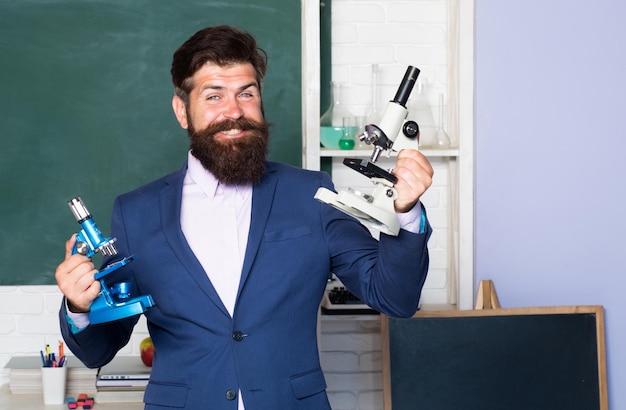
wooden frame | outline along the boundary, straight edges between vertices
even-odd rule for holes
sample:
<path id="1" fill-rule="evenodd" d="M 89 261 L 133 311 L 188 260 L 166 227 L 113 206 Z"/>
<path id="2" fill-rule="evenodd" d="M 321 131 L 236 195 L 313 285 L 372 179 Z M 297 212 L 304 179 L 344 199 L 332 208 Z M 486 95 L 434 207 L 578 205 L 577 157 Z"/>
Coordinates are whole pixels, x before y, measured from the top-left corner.
<path id="1" fill-rule="evenodd" d="M 473 318 L 496 317 L 511 317 L 527 315 L 559 315 L 590 314 L 595 316 L 595 334 L 597 357 L 599 403 L 597 409 L 602 410 L 608 410 L 608 399 L 606 369 L 606 357 L 604 323 L 604 311 L 602 306 L 558 306 L 552 307 L 518 308 L 476 310 L 419 312 L 410 320 L 424 318 Z M 381 329 L 383 373 L 383 390 L 384 410 L 392 410 L 392 393 L 391 384 L 392 376 L 390 346 L 390 321 L 397 321 L 381 314 Z M 493 369 L 485 368 L 475 368 L 467 372 L 475 375 L 489 373 Z M 541 335 L 530 335 L 529 339 L 533 338 L 541 337 Z M 401 319 L 396 323 L 403 323 L 405 319 Z M 462 353 L 471 356 L 472 352 Z M 463 337 L 460 333 L 454 337 Z M 557 351 L 561 346 L 554 346 Z M 419 408 L 415 402 L 415 409 Z M 408 341 L 409 346 L 412 341 Z"/>

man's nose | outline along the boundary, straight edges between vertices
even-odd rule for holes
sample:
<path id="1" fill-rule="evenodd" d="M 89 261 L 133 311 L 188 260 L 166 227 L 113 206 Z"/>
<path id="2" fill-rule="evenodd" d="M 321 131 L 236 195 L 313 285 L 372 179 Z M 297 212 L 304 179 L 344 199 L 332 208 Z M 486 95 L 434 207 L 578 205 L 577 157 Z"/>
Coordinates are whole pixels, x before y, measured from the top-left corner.
<path id="1" fill-rule="evenodd" d="M 238 100 L 235 98 L 228 100 L 224 108 L 223 116 L 227 118 L 235 120 L 241 118 L 243 115 L 243 111 Z"/>

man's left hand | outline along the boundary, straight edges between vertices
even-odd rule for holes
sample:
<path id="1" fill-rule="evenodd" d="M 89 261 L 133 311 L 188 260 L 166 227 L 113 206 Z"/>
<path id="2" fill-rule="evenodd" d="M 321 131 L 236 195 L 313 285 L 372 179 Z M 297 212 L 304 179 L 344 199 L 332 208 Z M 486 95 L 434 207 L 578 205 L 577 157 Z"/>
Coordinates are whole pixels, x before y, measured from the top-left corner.
<path id="1" fill-rule="evenodd" d="M 408 149 L 403 149 L 398 154 L 395 168 L 393 169 L 393 173 L 398 179 L 394 186 L 397 190 L 398 196 L 394 202 L 395 212 L 400 213 L 407 212 L 413 208 L 422 195 L 431 185 L 434 172 L 429 160 L 418 150 Z"/>

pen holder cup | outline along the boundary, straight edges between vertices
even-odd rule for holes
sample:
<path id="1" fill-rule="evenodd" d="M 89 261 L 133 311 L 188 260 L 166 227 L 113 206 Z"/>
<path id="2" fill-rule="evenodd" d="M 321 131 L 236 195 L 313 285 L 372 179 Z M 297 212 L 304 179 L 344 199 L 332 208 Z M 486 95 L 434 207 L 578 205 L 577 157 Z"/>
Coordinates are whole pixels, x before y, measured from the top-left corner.
<path id="1" fill-rule="evenodd" d="M 43 400 L 45 405 L 59 404 L 63 404 L 65 400 L 65 396 L 67 375 L 67 367 L 42 367 L 41 370 L 42 378 Z"/>

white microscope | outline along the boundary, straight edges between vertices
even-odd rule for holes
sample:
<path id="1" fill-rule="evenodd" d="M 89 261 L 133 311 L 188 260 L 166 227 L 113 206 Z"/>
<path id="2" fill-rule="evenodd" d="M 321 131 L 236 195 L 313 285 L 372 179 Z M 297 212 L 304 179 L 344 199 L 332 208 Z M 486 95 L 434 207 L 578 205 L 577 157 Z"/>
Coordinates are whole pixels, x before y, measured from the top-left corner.
<path id="1" fill-rule="evenodd" d="M 350 188 L 348 191 L 333 192 L 325 188 L 319 188 L 314 197 L 318 200 L 334 207 L 356 218 L 369 227 L 397 237 L 400 227 L 394 207 L 394 201 L 397 197 L 397 192 L 393 186 L 397 179 L 391 172 L 386 171 L 374 164 L 382 152 L 386 152 L 388 158 L 392 151 L 398 152 L 403 148 L 419 149 L 419 125 L 414 121 L 406 120 L 408 113 L 406 105 L 420 72 L 417 68 L 409 66 L 393 100 L 389 102 L 378 125 L 368 124 L 359 139 L 369 145 L 374 145 L 374 150 L 369 161 L 355 158 L 345 158 L 342 163 L 370 178 L 375 185 L 373 192 L 369 195 Z"/>

